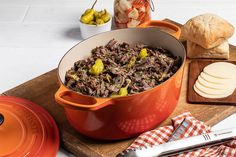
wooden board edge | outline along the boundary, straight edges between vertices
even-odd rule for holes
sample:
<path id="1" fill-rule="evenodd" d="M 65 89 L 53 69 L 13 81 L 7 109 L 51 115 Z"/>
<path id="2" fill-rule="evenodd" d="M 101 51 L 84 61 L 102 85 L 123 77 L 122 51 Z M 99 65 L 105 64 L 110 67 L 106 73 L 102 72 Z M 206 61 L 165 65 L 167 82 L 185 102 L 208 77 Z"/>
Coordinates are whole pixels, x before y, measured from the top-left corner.
<path id="1" fill-rule="evenodd" d="M 236 106 L 236 103 L 232 102 L 211 102 L 197 101 L 190 101 L 192 100 L 188 101 L 188 103 L 190 103 L 194 105 L 194 104 L 198 104 L 199 106 L 199 104 L 206 105 L 212 105 L 225 106 L 223 105 L 232 106 Z"/>
<path id="2" fill-rule="evenodd" d="M 75 137 L 70 134 L 67 131 L 63 130 L 65 131 L 61 132 L 62 140 L 61 138 L 62 143 L 61 146 L 67 150 L 70 150 L 71 153 L 76 156 L 83 157 L 91 157 L 89 156 L 96 157 L 101 157 L 101 155 L 92 149 L 90 148 L 86 145 L 78 140 L 77 137 Z M 79 145 L 73 145 L 71 142 L 72 141 L 75 140 L 77 140 L 74 142 L 78 143 L 78 142 L 80 143 L 80 147 L 77 146 Z M 71 141 L 70 142 L 69 142 L 67 141 Z M 64 139 L 63 137 L 64 135 Z M 89 151 L 89 155 L 88 153 Z M 69 136 L 69 139 L 68 138 Z"/>
<path id="3" fill-rule="evenodd" d="M 188 73 L 187 77 L 188 76 L 187 80 L 188 78 L 187 83 L 187 99 L 186 97 L 187 103 L 191 103 L 192 105 L 193 102 L 190 95 L 190 89 L 191 91 L 190 87 L 191 89 L 190 84 L 190 76 L 191 72 L 189 71 L 191 71 L 191 67 L 194 61 L 190 61 L 190 62 L 186 64 L 190 64 L 187 66 L 189 67 L 187 71 Z"/>

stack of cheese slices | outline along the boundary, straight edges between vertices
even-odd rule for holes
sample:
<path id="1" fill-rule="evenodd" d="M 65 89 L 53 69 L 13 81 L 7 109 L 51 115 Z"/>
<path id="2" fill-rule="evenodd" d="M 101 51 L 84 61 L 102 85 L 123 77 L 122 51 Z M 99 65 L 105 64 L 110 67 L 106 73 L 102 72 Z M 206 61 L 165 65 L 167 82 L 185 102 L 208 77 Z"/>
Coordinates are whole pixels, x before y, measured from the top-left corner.
<path id="1" fill-rule="evenodd" d="M 222 98 L 230 96 L 234 91 L 236 87 L 236 65 L 231 63 L 225 62 L 215 62 L 205 67 L 198 77 L 193 87 L 196 93 L 197 93 L 201 96 L 207 98 Z"/>

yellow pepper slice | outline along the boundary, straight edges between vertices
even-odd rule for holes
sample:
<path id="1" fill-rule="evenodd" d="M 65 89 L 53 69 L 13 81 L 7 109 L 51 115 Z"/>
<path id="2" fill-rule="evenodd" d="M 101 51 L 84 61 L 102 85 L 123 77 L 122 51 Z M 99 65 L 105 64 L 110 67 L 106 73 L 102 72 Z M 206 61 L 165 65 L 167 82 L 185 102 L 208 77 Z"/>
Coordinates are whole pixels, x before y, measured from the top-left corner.
<path id="1" fill-rule="evenodd" d="M 129 80 L 129 81 L 125 87 L 120 88 L 119 92 L 116 94 L 114 94 L 110 97 L 114 97 L 127 96 L 128 94 L 128 87 L 131 82 L 131 80 Z"/>
<path id="2" fill-rule="evenodd" d="M 95 63 L 91 68 L 89 71 L 90 73 L 94 75 L 98 75 L 102 73 L 104 69 L 104 65 L 101 59 L 96 59 Z"/>
<path id="3" fill-rule="evenodd" d="M 139 58 L 142 58 L 140 59 L 147 57 L 148 55 L 147 50 L 148 49 L 145 48 L 141 49 L 141 50 L 139 54 Z"/>
<path id="4" fill-rule="evenodd" d="M 129 62 L 128 67 L 129 68 L 133 67 L 134 66 L 136 61 L 136 57 L 132 57 Z"/>

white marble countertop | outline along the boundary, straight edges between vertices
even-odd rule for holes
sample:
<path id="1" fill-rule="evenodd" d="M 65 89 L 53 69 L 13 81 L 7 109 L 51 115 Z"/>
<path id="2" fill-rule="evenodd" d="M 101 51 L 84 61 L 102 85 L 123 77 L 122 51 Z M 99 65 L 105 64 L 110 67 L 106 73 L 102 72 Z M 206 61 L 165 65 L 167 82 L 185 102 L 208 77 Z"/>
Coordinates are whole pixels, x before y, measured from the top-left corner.
<path id="1" fill-rule="evenodd" d="M 80 30 L 78 24 L 78 20 L 82 12 L 91 6 L 94 0 L 10 0 L 0 0 L 0 71 L 1 75 L 0 80 L 0 92 L 3 92 L 50 70 L 56 68 L 59 61 L 65 52 L 78 42 L 82 40 L 80 36 Z M 183 24 L 190 18 L 199 14 L 208 12 L 217 14 L 226 19 L 236 27 L 236 0 L 153 0 L 156 8 L 152 15 L 153 19 L 160 19 L 168 18 Z M 214 127 L 215 130 L 232 127 L 236 127 L 236 113 Z M 99 0 L 95 8 L 100 9 L 107 8 L 109 12 L 113 13 L 113 1 L 109 0 Z M 57 157 L 62 157 L 71 156 L 62 150 L 59 150 Z M 232 44 L 236 44 L 236 34 L 228 41 Z"/>

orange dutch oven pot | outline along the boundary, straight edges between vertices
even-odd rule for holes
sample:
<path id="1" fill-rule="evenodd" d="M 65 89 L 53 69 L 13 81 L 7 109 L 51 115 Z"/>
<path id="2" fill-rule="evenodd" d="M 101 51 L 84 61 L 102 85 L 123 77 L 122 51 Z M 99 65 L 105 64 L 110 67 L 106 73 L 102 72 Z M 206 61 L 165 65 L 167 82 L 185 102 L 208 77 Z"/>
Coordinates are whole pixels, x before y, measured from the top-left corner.
<path id="1" fill-rule="evenodd" d="M 179 98 L 182 81 L 184 65 L 186 56 L 185 49 L 181 42 L 177 40 L 180 35 L 180 28 L 173 24 L 162 21 L 148 21 L 139 27 L 150 27 L 148 28 L 132 28 L 115 30 L 99 34 L 85 40 L 76 45 L 67 52 L 61 60 L 58 67 L 58 75 L 61 85 L 55 96 L 57 102 L 64 107 L 67 118 L 72 127 L 76 129 L 79 132 L 87 136 L 98 139 L 109 140 L 125 139 L 139 135 L 141 133 L 154 128 L 168 117 L 172 113 L 176 106 Z M 74 62 L 87 57 L 90 55 L 91 50 L 97 46 L 104 45 L 114 38 L 119 42 L 125 42 L 132 44 L 140 42 L 152 46 L 160 46 L 172 52 L 173 54 L 182 58 L 182 64 L 178 71 L 170 78 L 164 82 L 149 90 L 128 96 L 113 98 L 98 98 L 77 93 L 67 88 L 64 84 L 65 75 L 67 70 L 73 67 Z M 172 30 L 172 34 L 167 33 L 154 28 L 154 26 L 159 26 L 168 28 Z"/>

